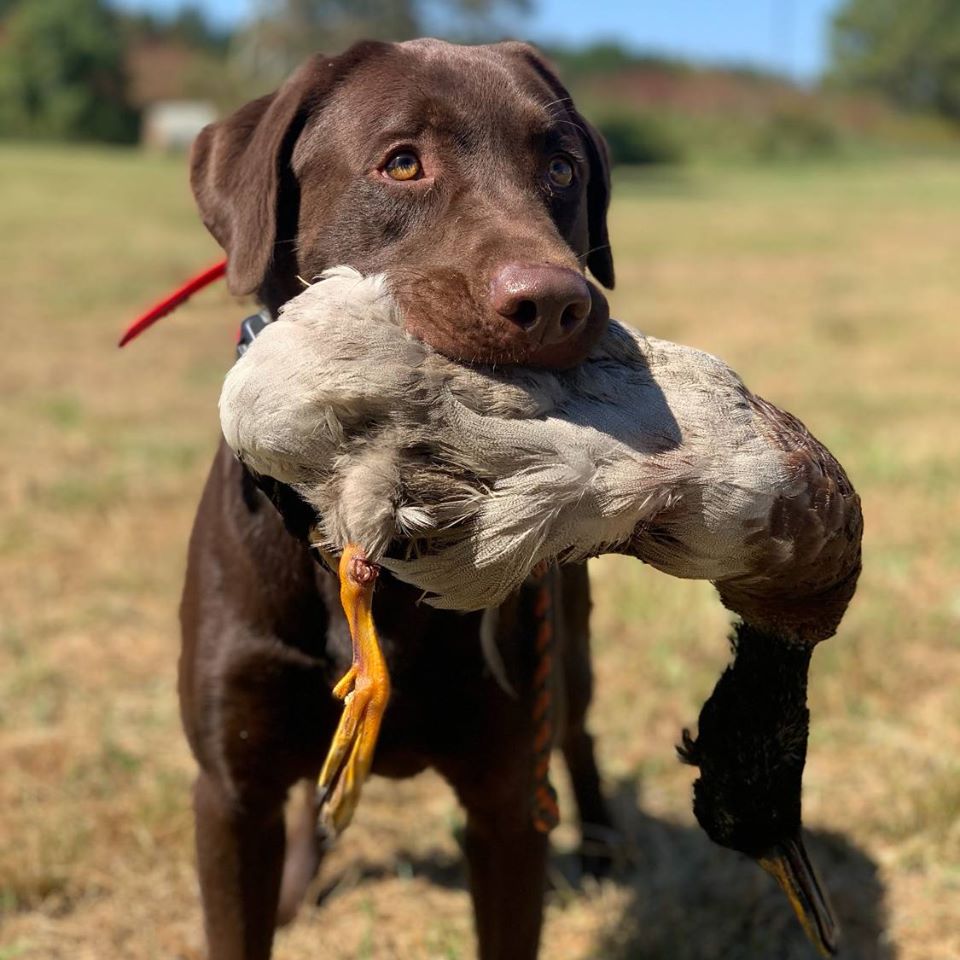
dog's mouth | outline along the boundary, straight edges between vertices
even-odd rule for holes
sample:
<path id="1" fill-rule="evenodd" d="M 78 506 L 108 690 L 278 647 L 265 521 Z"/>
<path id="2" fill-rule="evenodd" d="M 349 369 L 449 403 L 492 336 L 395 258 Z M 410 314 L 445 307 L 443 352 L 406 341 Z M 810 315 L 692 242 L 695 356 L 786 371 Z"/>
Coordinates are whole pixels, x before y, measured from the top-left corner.
<path id="1" fill-rule="evenodd" d="M 609 307 L 605 295 L 597 286 L 577 273 L 590 297 L 586 314 L 559 310 L 559 321 L 552 330 L 550 321 L 537 316 L 536 307 L 521 299 L 519 307 L 509 316 L 499 312 L 487 291 L 475 291 L 464 273 L 451 269 L 422 274 L 390 273 L 390 287 L 399 307 L 404 327 L 409 333 L 449 359 L 460 363 L 501 366 L 526 366 L 550 369 L 568 369 L 583 361 L 606 330 L 609 319 Z"/>

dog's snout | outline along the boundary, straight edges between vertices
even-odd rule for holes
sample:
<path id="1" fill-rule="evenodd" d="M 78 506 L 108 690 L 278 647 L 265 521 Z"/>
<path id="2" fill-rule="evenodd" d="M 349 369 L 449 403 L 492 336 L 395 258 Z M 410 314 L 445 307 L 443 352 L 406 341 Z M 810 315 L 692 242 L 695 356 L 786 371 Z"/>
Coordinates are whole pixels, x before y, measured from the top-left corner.
<path id="1" fill-rule="evenodd" d="M 534 342 L 543 346 L 558 344 L 570 338 L 580 331 L 590 314 L 592 303 L 591 292 L 584 277 L 576 270 L 554 265 L 510 263 L 498 269 L 491 281 L 491 303 L 495 311 L 515 324 Z"/>

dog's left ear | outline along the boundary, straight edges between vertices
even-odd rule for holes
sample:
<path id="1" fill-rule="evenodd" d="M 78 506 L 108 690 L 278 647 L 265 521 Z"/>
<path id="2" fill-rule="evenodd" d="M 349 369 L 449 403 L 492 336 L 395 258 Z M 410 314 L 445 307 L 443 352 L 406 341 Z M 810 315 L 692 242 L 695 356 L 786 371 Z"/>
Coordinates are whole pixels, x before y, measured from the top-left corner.
<path id="1" fill-rule="evenodd" d="M 236 295 L 252 294 L 261 286 L 274 256 L 281 185 L 286 177 L 290 153 L 310 110 L 330 86 L 332 72 L 329 61 L 318 55 L 307 61 L 278 91 L 246 104 L 229 117 L 204 128 L 197 137 L 191 153 L 191 186 L 204 223 L 228 256 L 227 280 L 229 289 Z"/>
<path id="2" fill-rule="evenodd" d="M 594 277 L 605 287 L 612 289 L 615 281 L 614 266 L 607 225 L 607 216 L 611 192 L 609 152 L 604 138 L 577 110 L 570 95 L 551 66 L 536 48 L 526 43 L 509 42 L 502 45 L 508 52 L 520 56 L 546 83 L 558 101 L 563 103 L 571 120 L 581 131 L 587 151 L 590 175 L 587 187 L 588 221 L 588 249 L 586 263 Z"/>
<path id="3" fill-rule="evenodd" d="M 386 49 L 386 44 L 362 41 L 333 59 L 319 54 L 312 56 L 275 92 L 248 103 L 227 118 L 204 128 L 195 140 L 191 155 L 191 186 L 204 223 L 228 255 L 227 280 L 229 289 L 237 296 L 257 292 L 263 286 L 276 256 L 293 254 L 299 191 L 290 164 L 293 148 L 310 115 L 321 108 L 332 88 L 355 66 Z"/>
<path id="4" fill-rule="evenodd" d="M 589 239 L 590 247 L 587 257 L 587 264 L 595 278 L 604 286 L 610 289 L 614 288 L 615 278 L 612 251 L 609 240 L 607 218 L 611 192 L 609 151 L 603 136 L 570 105 L 569 109 L 584 132 L 588 147 L 591 172 L 587 190 Z"/>

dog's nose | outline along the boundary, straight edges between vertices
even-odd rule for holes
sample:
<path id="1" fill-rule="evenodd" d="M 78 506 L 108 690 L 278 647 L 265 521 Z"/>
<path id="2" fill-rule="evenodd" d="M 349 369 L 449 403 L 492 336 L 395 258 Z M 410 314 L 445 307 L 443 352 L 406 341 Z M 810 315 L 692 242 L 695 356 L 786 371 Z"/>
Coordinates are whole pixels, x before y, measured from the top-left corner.
<path id="1" fill-rule="evenodd" d="M 559 266 L 510 263 L 498 269 L 491 282 L 491 303 L 496 312 L 518 326 L 535 343 L 542 346 L 561 343 L 580 331 L 586 322 L 592 306 L 591 292 L 584 277 L 575 270 Z"/>

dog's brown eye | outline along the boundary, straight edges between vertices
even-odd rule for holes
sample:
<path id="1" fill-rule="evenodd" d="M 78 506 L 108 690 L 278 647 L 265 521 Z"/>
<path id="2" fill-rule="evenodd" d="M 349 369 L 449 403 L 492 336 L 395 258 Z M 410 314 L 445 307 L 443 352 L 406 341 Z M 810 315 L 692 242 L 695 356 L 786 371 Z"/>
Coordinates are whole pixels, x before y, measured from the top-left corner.
<path id="1" fill-rule="evenodd" d="M 572 183 L 574 179 L 574 169 L 572 164 L 567 158 L 558 155 L 554 157 L 549 161 L 548 168 L 548 175 L 551 182 L 555 185 L 564 188 L 569 187 Z"/>
<path id="2" fill-rule="evenodd" d="M 399 181 L 409 181 L 421 175 L 421 165 L 417 156 L 409 151 L 401 151 L 391 156 L 384 167 L 386 174 L 392 179 Z"/>

